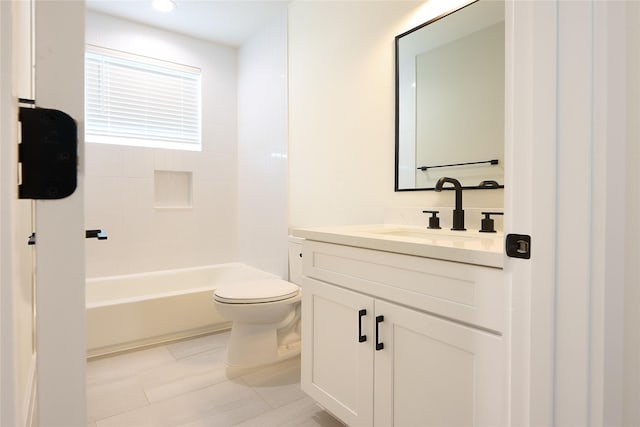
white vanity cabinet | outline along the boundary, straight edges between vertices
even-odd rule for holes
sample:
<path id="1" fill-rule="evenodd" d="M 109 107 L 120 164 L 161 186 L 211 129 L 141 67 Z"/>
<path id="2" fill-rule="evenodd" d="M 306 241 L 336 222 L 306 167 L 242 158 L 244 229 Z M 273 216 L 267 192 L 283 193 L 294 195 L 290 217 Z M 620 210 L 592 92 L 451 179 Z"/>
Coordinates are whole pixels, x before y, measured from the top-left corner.
<path id="1" fill-rule="evenodd" d="M 301 383 L 302 389 L 324 407 L 350 426 L 373 426 L 374 354 L 372 348 L 372 324 L 370 320 L 374 313 L 374 298 L 304 277 L 303 281 L 302 320 L 302 360 Z M 362 319 L 362 334 L 366 336 L 367 341 L 359 342 L 359 319 Z M 365 310 L 368 315 L 363 317 L 359 315 L 360 310 Z"/>
<path id="2" fill-rule="evenodd" d="M 350 426 L 393 426 L 504 425 L 506 418 L 506 346 L 504 336 L 507 312 L 505 290 L 500 269 L 451 262 L 312 241 L 304 243 L 302 319 L 302 389 L 320 404 Z"/>
<path id="3" fill-rule="evenodd" d="M 384 321 L 379 324 L 379 340 L 384 344 L 384 348 L 374 353 L 374 426 L 503 426 L 501 399 L 502 370 L 506 368 L 502 354 L 502 339 L 484 332 L 384 301 L 375 301 L 376 317 L 384 315 Z"/>

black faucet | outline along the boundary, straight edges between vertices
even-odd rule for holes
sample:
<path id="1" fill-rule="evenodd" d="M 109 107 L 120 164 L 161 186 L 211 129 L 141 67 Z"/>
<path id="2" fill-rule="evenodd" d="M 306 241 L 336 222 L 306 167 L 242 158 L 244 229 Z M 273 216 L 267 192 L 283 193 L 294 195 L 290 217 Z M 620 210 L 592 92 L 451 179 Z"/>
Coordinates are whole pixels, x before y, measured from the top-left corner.
<path id="1" fill-rule="evenodd" d="M 448 182 L 454 185 L 455 191 L 455 208 L 453 212 L 453 226 L 450 230 L 455 230 L 462 231 L 466 230 L 464 226 L 464 211 L 462 208 L 462 187 L 460 183 L 457 179 L 446 177 L 441 177 L 437 182 L 435 186 L 435 191 L 439 192 L 443 190 L 443 185 Z"/>

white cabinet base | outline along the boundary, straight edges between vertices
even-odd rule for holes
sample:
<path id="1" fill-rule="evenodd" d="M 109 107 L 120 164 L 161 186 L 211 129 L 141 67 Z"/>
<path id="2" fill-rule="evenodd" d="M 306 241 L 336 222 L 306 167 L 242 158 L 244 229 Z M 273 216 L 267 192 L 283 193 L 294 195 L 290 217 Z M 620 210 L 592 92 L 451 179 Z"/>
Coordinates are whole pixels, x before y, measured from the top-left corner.
<path id="1" fill-rule="evenodd" d="M 302 317 L 302 363 L 301 386 L 304 391 L 330 412 L 350 426 L 371 426 L 373 422 L 373 355 L 370 341 L 360 343 L 358 327 L 359 310 L 363 309 L 373 314 L 373 299 L 351 291 L 326 285 L 312 279 L 303 278 Z M 371 337 L 371 327 L 362 332 Z"/>
<path id="2" fill-rule="evenodd" d="M 507 344 L 502 332 L 505 296 L 499 270 L 426 259 L 422 264 L 419 258 L 314 242 L 305 242 L 305 264 L 302 282 L 302 389 L 330 412 L 350 426 L 402 427 L 429 426 L 501 426 L 507 423 Z M 467 304 L 442 297 L 454 295 L 450 289 L 461 289 L 461 282 L 470 295 Z M 416 292 L 421 285 L 430 292 Z M 398 288 L 390 287 L 396 277 Z"/>
<path id="3" fill-rule="evenodd" d="M 503 416 L 505 383 L 504 372 L 503 341 L 501 337 L 386 302 L 375 300 L 376 315 L 384 315 L 384 322 L 379 325 L 379 340 L 384 343 L 384 349 L 375 352 L 374 426 L 389 426 L 496 426 L 505 425 Z"/>

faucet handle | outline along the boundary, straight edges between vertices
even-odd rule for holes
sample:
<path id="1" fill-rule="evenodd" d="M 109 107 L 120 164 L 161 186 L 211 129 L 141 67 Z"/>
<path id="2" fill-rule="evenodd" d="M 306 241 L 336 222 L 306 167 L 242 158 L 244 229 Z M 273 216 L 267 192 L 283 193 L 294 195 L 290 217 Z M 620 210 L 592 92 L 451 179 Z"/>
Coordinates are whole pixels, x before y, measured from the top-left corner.
<path id="1" fill-rule="evenodd" d="M 494 227 L 494 220 L 489 216 L 494 215 L 504 215 L 504 213 L 502 212 L 481 212 L 481 214 L 485 216 L 481 221 L 481 229 L 478 231 L 481 232 L 495 233 L 496 231 Z"/>
<path id="2" fill-rule="evenodd" d="M 429 219 L 429 226 L 426 228 L 433 229 L 439 229 L 441 228 L 439 224 L 439 219 L 438 215 L 439 211 L 427 210 L 423 210 L 423 213 L 429 213 L 432 215 Z"/>
<path id="3" fill-rule="evenodd" d="M 483 188 L 498 188 L 499 186 L 498 182 L 494 180 L 485 180 L 481 181 L 478 187 Z"/>

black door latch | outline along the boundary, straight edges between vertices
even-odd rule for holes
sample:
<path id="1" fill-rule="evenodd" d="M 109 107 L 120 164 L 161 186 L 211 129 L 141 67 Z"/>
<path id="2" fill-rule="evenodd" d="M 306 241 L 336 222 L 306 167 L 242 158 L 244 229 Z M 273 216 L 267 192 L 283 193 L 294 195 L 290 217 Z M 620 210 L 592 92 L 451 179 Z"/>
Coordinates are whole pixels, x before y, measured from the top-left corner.
<path id="1" fill-rule="evenodd" d="M 528 259 L 530 259 L 531 255 L 531 236 L 527 235 L 515 234 L 508 234 L 506 237 L 506 254 L 510 257 Z"/>
<path id="2" fill-rule="evenodd" d="M 75 191 L 77 184 L 77 165 L 78 161 L 77 142 L 77 124 L 69 115 L 61 111 L 52 109 L 19 107 L 19 120 L 21 124 L 21 142 L 19 146 L 19 159 L 21 174 L 21 181 L 19 185 L 18 194 L 20 199 L 59 199 L 67 197 Z"/>

